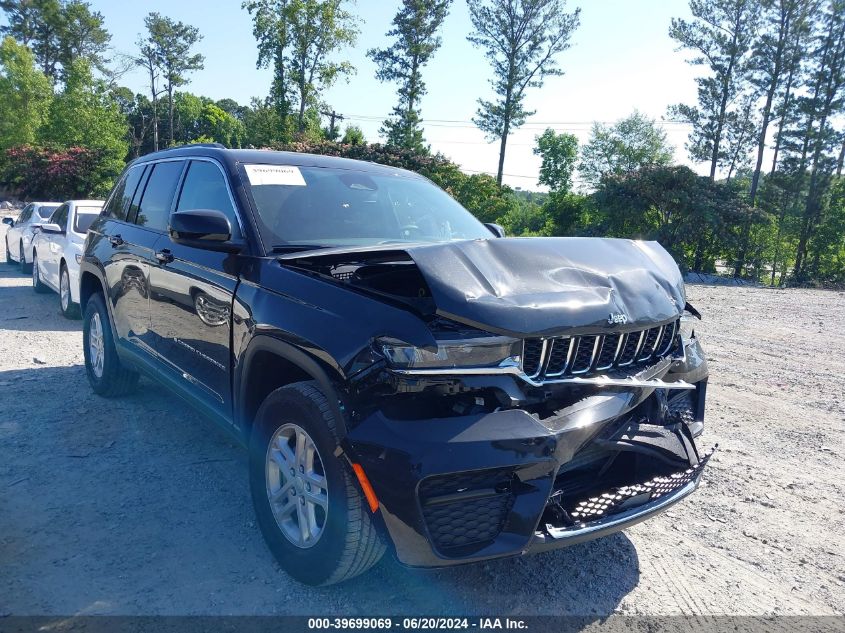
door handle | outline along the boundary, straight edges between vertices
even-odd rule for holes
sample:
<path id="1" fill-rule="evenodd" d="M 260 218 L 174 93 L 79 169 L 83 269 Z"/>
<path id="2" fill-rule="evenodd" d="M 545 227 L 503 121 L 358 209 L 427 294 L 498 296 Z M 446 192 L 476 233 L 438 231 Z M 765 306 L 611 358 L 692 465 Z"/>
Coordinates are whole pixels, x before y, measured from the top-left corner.
<path id="1" fill-rule="evenodd" d="M 174 259 L 173 255 L 169 249 L 163 249 L 155 253 L 156 259 L 163 264 L 171 263 Z"/>
<path id="2" fill-rule="evenodd" d="M 121 236 L 118 234 L 119 235 L 109 236 L 109 242 L 111 243 L 112 247 L 117 247 L 122 245 L 125 243 Z"/>

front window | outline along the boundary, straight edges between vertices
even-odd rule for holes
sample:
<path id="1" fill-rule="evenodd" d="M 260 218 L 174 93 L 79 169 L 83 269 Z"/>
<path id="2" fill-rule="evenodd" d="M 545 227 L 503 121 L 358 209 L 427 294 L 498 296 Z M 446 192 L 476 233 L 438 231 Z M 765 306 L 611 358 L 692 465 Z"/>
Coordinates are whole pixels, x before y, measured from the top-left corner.
<path id="1" fill-rule="evenodd" d="M 86 234 L 90 226 L 99 215 L 102 209 L 97 206 L 80 206 L 76 208 L 76 212 L 74 220 L 73 231 L 80 234 Z"/>
<path id="2" fill-rule="evenodd" d="M 285 166 L 281 165 L 243 165 L 257 212 L 262 239 L 267 248 L 306 245 L 318 247 L 371 245 L 395 243 L 442 242 L 493 237 L 488 229 L 445 192 L 424 179 L 402 174 L 385 174 L 334 168 Z"/>

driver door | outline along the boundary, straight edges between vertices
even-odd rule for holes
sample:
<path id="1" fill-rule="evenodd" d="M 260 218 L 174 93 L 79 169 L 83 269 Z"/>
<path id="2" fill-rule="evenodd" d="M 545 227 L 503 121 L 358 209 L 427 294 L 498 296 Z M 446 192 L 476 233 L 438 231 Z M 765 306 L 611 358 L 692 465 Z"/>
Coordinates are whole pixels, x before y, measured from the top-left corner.
<path id="1" fill-rule="evenodd" d="M 51 233 L 43 232 L 42 242 L 47 248 L 39 248 L 38 255 L 40 263 L 40 272 L 48 284 L 55 289 L 59 289 L 59 266 L 64 244 L 67 238 L 69 211 L 69 204 L 65 203 L 56 209 L 50 218 L 49 223 L 58 225 L 62 233 Z"/>
<path id="2" fill-rule="evenodd" d="M 159 265 L 151 269 L 151 324 L 157 353 L 181 379 L 189 383 L 205 404 L 228 419 L 231 414 L 231 333 L 233 300 L 238 282 L 237 269 L 237 256 L 174 243 L 165 233 L 154 246 Z M 222 211 L 229 220 L 234 240 L 242 237 L 233 197 L 226 177 L 221 166 L 211 160 L 193 159 L 189 163 L 177 196 L 175 212 L 183 210 L 212 209 Z"/>

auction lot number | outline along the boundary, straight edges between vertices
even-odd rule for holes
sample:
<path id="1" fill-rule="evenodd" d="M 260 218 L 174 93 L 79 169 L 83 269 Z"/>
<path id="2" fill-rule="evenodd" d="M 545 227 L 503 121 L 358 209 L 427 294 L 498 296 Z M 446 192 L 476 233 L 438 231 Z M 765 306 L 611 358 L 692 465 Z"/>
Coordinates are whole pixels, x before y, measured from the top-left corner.
<path id="1" fill-rule="evenodd" d="M 391 629 L 396 625 L 398 629 L 400 625 L 399 619 L 395 621 L 391 618 L 308 618 L 308 628 L 317 630 L 322 629 Z M 402 618 L 401 623 L 401 629 L 409 630 L 469 629 L 471 625 L 467 618 L 449 618 L 421 617 L 419 618 Z"/>

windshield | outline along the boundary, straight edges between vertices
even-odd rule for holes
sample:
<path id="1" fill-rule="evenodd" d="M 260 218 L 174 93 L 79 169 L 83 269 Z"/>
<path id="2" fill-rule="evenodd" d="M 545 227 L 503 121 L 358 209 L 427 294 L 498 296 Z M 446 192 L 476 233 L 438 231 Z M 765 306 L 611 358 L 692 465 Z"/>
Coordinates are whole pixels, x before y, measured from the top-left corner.
<path id="1" fill-rule="evenodd" d="M 75 216 L 73 229 L 75 233 L 85 234 L 95 219 L 99 216 L 101 209 L 97 207 L 77 207 Z"/>
<path id="2" fill-rule="evenodd" d="M 488 229 L 446 193 L 428 181 L 400 174 L 381 174 L 333 168 L 303 167 L 272 165 L 244 165 L 257 211 L 261 236 L 267 248 L 301 245 L 312 245 L 316 247 L 373 245 L 386 243 L 439 242 L 493 237 Z"/>

